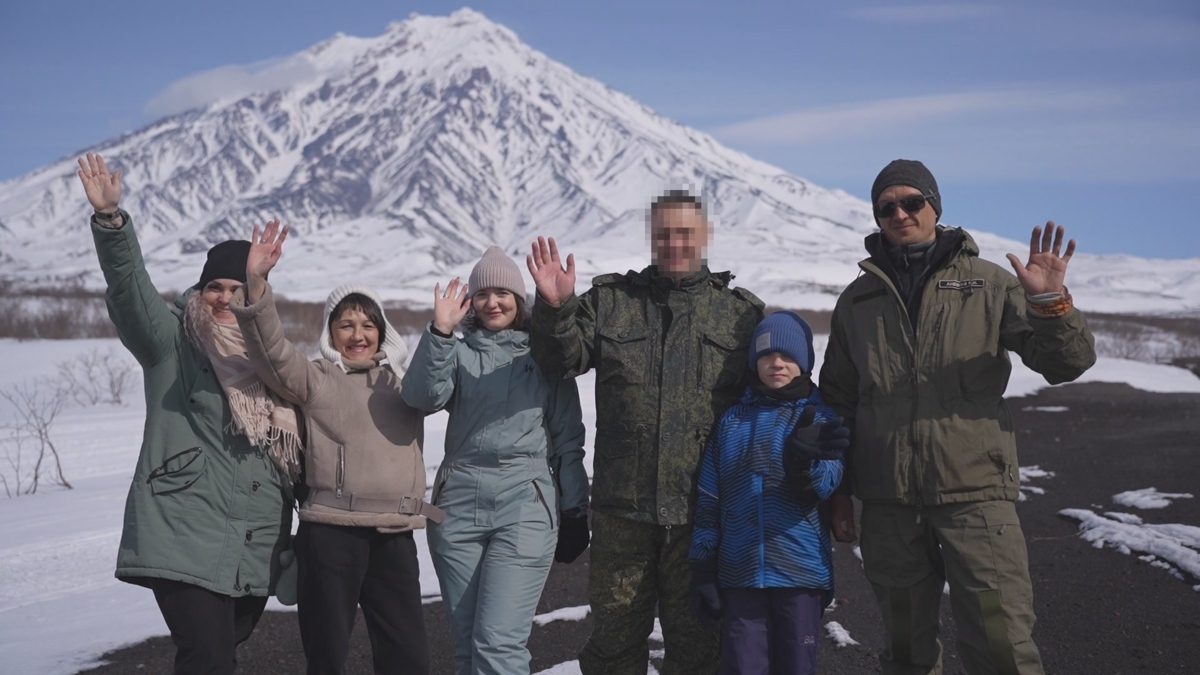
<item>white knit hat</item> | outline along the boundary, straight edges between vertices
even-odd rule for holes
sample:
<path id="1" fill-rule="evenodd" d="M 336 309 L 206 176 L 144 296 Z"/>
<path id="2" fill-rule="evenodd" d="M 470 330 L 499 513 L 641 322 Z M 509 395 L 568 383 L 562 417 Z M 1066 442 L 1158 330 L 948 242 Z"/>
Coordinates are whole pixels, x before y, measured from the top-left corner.
<path id="1" fill-rule="evenodd" d="M 393 372 L 398 375 L 403 374 L 408 350 L 399 333 L 387 318 L 382 301 L 375 291 L 367 287 L 354 284 L 347 284 L 336 288 L 328 295 L 323 312 L 322 324 L 319 340 L 319 349 L 324 358 L 338 365 L 342 370 L 346 371 L 341 354 L 333 348 L 328 327 L 331 313 L 340 301 L 350 294 L 358 293 L 372 299 L 379 307 L 383 317 L 385 338 L 379 349 L 383 352 Z"/>
<path id="2" fill-rule="evenodd" d="M 523 300 L 526 298 L 525 283 L 518 266 L 499 246 L 491 245 L 484 253 L 482 257 L 472 270 L 468 282 L 469 292 L 473 294 L 487 288 L 495 288 L 507 290 Z"/>

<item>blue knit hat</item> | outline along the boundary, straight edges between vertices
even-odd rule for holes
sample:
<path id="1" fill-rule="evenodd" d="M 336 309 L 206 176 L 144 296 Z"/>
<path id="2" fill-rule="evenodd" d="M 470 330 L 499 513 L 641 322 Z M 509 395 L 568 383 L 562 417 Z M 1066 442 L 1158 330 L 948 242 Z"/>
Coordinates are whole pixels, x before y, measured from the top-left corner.
<path id="1" fill-rule="evenodd" d="M 800 367 L 802 373 L 811 374 L 815 358 L 813 344 L 813 335 L 810 326 L 796 313 L 789 311 L 777 311 L 764 318 L 755 329 L 752 338 L 748 362 L 750 370 L 757 370 L 757 361 L 762 355 L 772 352 L 780 352 L 794 360 Z"/>

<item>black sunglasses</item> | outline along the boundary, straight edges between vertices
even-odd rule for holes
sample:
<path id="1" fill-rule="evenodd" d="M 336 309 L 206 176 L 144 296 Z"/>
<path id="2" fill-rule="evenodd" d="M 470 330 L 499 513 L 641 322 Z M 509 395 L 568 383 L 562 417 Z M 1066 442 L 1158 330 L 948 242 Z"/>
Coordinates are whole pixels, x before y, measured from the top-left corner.
<path id="1" fill-rule="evenodd" d="M 911 195 L 895 201 L 887 201 L 874 205 L 874 211 L 877 218 L 890 218 L 895 214 L 897 206 L 901 208 L 908 214 L 912 215 L 917 213 L 923 209 L 928 199 L 937 198 L 937 192 L 924 195 Z"/>

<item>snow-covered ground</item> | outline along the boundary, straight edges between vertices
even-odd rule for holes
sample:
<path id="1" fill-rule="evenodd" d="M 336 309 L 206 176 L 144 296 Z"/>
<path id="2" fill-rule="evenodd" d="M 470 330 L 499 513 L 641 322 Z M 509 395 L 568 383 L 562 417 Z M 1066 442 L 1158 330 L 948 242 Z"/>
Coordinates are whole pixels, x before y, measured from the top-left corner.
<path id="1" fill-rule="evenodd" d="M 0 501 L 0 637 L 0 672 L 53 674 L 75 672 L 110 649 L 167 633 L 150 593 L 141 588 L 119 582 L 112 577 L 126 494 L 139 446 L 144 416 L 139 376 L 125 404 L 66 409 L 54 426 L 53 438 L 62 455 L 65 474 L 76 487 L 72 491 L 45 485 L 34 495 Z M 97 348 L 125 354 L 116 340 L 29 341 L 0 340 L 0 359 L 6 364 L 0 375 L 0 388 L 54 374 L 58 363 Z M 1123 382 L 1148 391 L 1200 393 L 1200 379 L 1180 368 L 1103 358 L 1081 380 Z M 430 474 L 442 458 L 446 418 L 444 414 L 426 418 L 426 455 Z M 1046 386 L 1043 380 L 1017 362 L 1008 395 L 1024 396 Z M 594 436 L 594 380 L 590 374 L 579 381 L 589 442 Z M 422 593 L 434 597 L 439 591 L 421 531 L 417 537 L 422 563 Z M 1155 529 L 1159 534 L 1195 543 L 1195 527 L 1177 525 Z M 1150 553 L 1172 562 L 1170 566 L 1197 574 L 1190 558 L 1164 556 L 1166 549 L 1157 543 Z M 568 608 L 545 620 L 579 620 L 584 614 L 580 608 Z M 573 661 L 543 672 L 563 675 L 579 671 Z M 0 399 L 0 423 L 12 418 L 13 408 Z M 817 356 L 823 353 L 824 337 L 818 335 Z M 1116 525 L 1135 525 L 1093 514 Z M 284 609 L 272 599 L 270 609 Z M 661 649 L 661 631 L 655 636 Z M 591 469 L 591 454 L 585 464 Z"/>

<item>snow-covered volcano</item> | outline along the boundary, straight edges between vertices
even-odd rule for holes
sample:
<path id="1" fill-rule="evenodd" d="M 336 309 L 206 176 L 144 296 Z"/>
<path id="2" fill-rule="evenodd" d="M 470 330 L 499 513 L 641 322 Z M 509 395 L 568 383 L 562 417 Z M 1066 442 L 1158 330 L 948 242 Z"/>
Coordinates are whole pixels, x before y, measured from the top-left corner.
<path id="1" fill-rule="evenodd" d="M 164 291 L 193 284 L 208 246 L 229 237 L 247 238 L 253 225 L 278 217 L 294 229 L 273 282 L 290 297 L 322 298 L 331 286 L 351 280 L 375 285 L 386 297 L 428 304 L 434 281 L 466 274 L 485 246 L 496 242 L 521 258 L 537 234 L 554 235 L 579 261 L 581 290 L 595 274 L 646 265 L 646 208 L 663 189 L 686 186 L 701 192 L 717 225 L 710 261 L 715 269 L 733 269 L 742 284 L 775 305 L 830 308 L 841 288 L 856 275 L 864 236 L 874 229 L 868 204 L 841 191 L 825 189 L 718 144 L 712 137 L 662 117 L 629 97 L 567 68 L 521 42 L 513 32 L 465 8 L 447 17 L 413 16 L 371 39 L 337 35 L 283 62 L 292 83 L 162 119 L 144 128 L 90 148 L 124 171 L 125 198 L 156 281 Z M 67 158 L 0 185 L 0 277 L 44 284 L 76 279 L 94 287 L 101 284 L 86 224 L 90 211 L 76 177 L 74 158 Z M 1068 280 L 1080 305 L 1123 311 L 1176 311 L 1200 308 L 1200 260 L 1164 261 L 1079 255 Z M 1003 254 L 1028 246 L 976 232 L 987 257 L 1003 263 Z"/>

